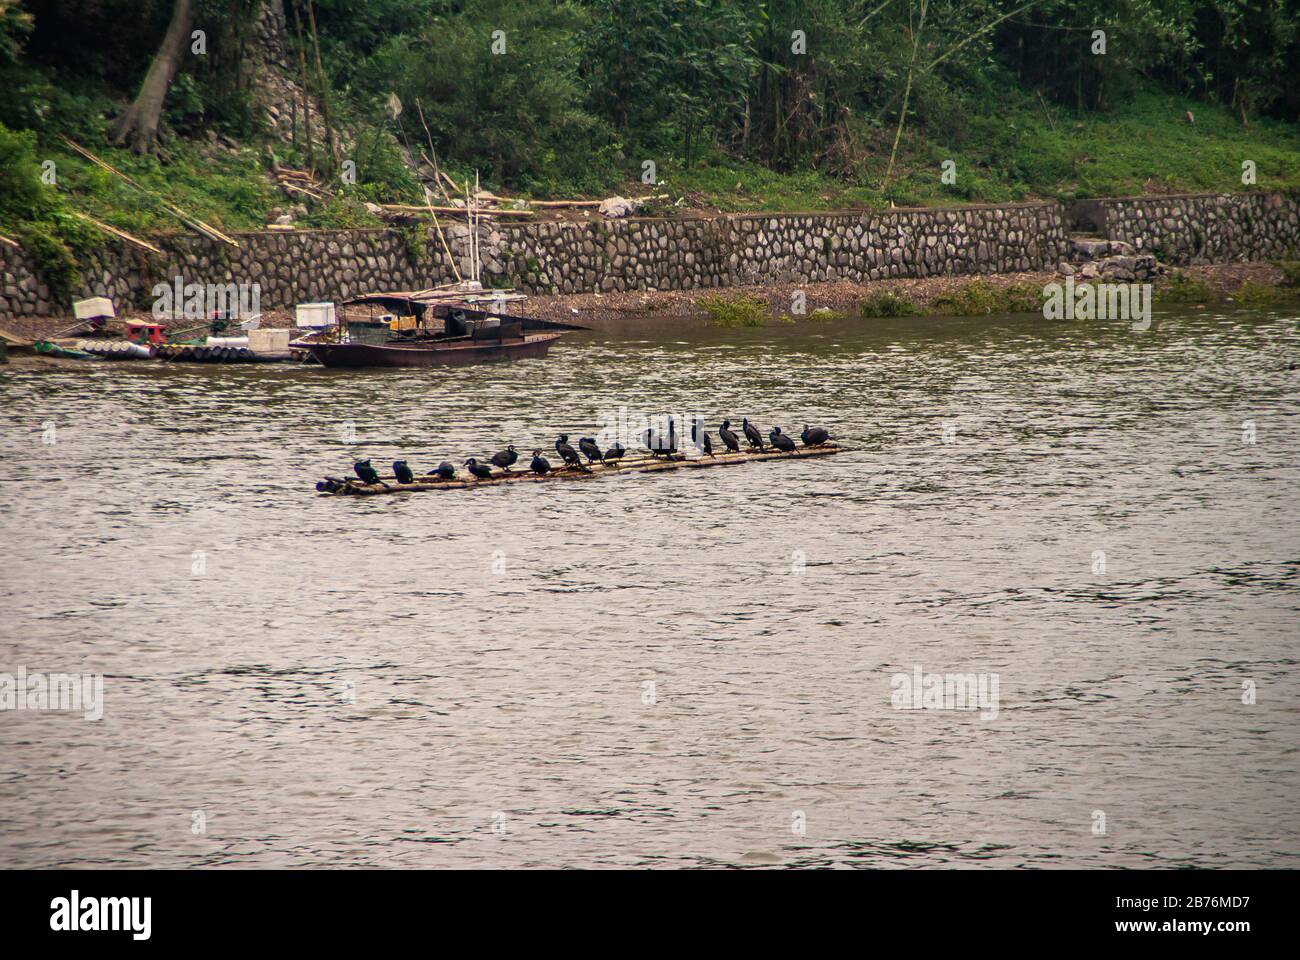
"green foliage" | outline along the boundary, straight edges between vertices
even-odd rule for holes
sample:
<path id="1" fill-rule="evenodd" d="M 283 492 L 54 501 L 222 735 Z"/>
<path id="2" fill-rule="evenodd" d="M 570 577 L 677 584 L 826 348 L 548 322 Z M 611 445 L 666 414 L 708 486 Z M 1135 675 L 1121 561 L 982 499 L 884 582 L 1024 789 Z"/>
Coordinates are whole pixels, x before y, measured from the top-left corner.
<path id="1" fill-rule="evenodd" d="M 27 222 L 19 225 L 17 238 L 34 262 L 38 276 L 50 289 L 51 295 L 56 301 L 68 302 L 81 281 L 78 262 L 66 243 L 56 234 L 50 224 Z"/>
<path id="2" fill-rule="evenodd" d="M 1252 281 L 1245 281 L 1233 292 L 1233 299 L 1242 305 L 1257 306 L 1265 306 L 1275 304 L 1284 298 L 1284 292 L 1277 287 Z"/>
<path id="3" fill-rule="evenodd" d="M 32 27 L 32 15 L 23 10 L 18 0 L 0 0 L 0 63 L 11 63 L 17 60 L 18 55 Z"/>
<path id="4" fill-rule="evenodd" d="M 36 135 L 29 131 L 12 131 L 0 123 L 0 221 L 7 222 L 38 219 L 50 214 L 57 207 L 57 196 L 53 188 L 42 182 L 40 163 L 36 155 Z"/>
<path id="5" fill-rule="evenodd" d="M 439 152 L 467 169 L 479 168 L 484 178 L 544 193 L 561 188 L 600 192 L 614 181 L 613 156 L 617 148 L 607 124 L 583 108 L 586 93 L 580 72 L 584 57 L 582 39 L 590 27 L 589 11 L 574 3 L 522 4 L 512 0 L 476 0 L 453 12 L 431 18 L 417 32 L 390 37 L 357 71 L 357 83 L 377 97 L 394 89 L 408 110 L 419 103 Z M 422 134 L 415 111 L 407 113 L 408 135 Z"/>
<path id="6" fill-rule="evenodd" d="M 1170 275 L 1167 285 L 1156 291 L 1156 298 L 1159 302 L 1174 303 L 1204 303 L 1213 299 L 1213 291 L 1206 282 L 1191 276 L 1182 271 L 1173 271 Z"/>
<path id="7" fill-rule="evenodd" d="M 725 297 L 710 295 L 699 298 L 698 304 L 704 312 L 710 325 L 722 327 L 754 327 L 763 326 L 767 318 L 768 304 L 762 298 L 747 296 Z"/>
<path id="8" fill-rule="evenodd" d="M 309 218 L 316 225 L 373 223 L 360 202 L 420 202 L 423 194 L 404 157 L 426 149 L 422 109 L 440 162 L 461 184 L 479 170 L 486 188 L 548 196 L 670 193 L 648 212 L 668 216 L 684 207 L 726 210 L 814 210 L 1240 189 L 1242 159 L 1256 162 L 1261 190 L 1300 185 L 1300 85 L 1288 81 L 1300 54 L 1295 0 L 1038 0 L 928 0 L 923 25 L 916 0 L 443 0 L 314 0 L 335 123 L 346 130 L 359 181 Z M 140 165 L 105 146 L 109 123 L 138 88 L 170 17 L 172 0 L 0 0 L 0 124 L 38 132 L 40 155 L 59 162 L 60 184 L 83 210 L 128 230 L 174 228 L 171 217 L 62 149 L 56 135 L 69 135 L 201 217 L 229 229 L 259 226 L 274 206 L 285 204 L 256 162 L 269 135 L 251 96 L 261 0 L 194 0 L 195 26 L 207 35 L 205 56 L 186 55 L 164 105 L 162 163 Z M 912 81 L 898 157 L 889 183 L 884 180 L 910 70 Z M 254 146 L 247 156 L 205 142 L 216 132 Z M 289 6 L 289 58 L 296 81 L 297 42 Z M 655 187 L 639 183 L 647 158 L 658 167 Z M 1092 53 L 1094 28 L 1106 31 L 1106 55 Z M 938 178 L 945 160 L 957 163 L 954 185 Z M 384 108 L 394 92 L 405 109 L 395 119 Z M 287 164 L 304 160 L 273 140 Z"/>
<path id="9" fill-rule="evenodd" d="M 1289 261 L 1281 261 L 1276 265 L 1282 270 L 1283 276 L 1280 284 L 1285 287 L 1300 287 L 1300 260 L 1291 260 Z"/>
<path id="10" fill-rule="evenodd" d="M 1023 313 L 1041 311 L 1043 303 L 1042 291 L 1032 284 L 1026 283 L 1001 286 L 994 285 L 983 279 L 977 279 L 950 293 L 943 294 L 933 300 L 929 306 L 929 312 L 933 314 L 955 316 L 980 316 L 998 313 Z"/>
<path id="11" fill-rule="evenodd" d="M 0 227 L 12 232 L 33 260 L 39 277 L 46 283 L 55 299 L 66 301 L 80 282 L 76 252 L 86 250 L 97 240 L 86 223 L 68 213 L 65 201 L 54 188 L 42 180 L 42 167 L 36 153 L 36 137 L 32 132 L 10 130 L 0 123 Z"/>
<path id="12" fill-rule="evenodd" d="M 914 316 L 922 312 L 920 308 L 914 303 L 889 291 L 883 291 L 869 296 L 860 303 L 860 313 L 863 318 L 876 318 Z"/>
<path id="13" fill-rule="evenodd" d="M 405 252 L 410 262 L 418 264 L 425 260 L 427 256 L 427 244 L 428 238 L 427 229 L 417 224 L 413 224 L 401 229 L 400 234 Z"/>

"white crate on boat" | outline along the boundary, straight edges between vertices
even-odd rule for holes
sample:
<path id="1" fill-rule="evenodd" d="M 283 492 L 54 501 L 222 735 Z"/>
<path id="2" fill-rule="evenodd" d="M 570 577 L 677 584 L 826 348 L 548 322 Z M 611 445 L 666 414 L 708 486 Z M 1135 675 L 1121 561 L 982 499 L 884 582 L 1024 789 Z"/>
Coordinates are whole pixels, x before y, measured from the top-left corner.
<path id="1" fill-rule="evenodd" d="M 95 297 L 73 303 L 75 319 L 81 320 L 116 316 L 112 300 L 105 297 Z"/>
<path id="2" fill-rule="evenodd" d="M 331 302 L 323 302 L 321 303 L 304 303 L 296 305 L 296 325 L 301 328 L 323 328 L 335 325 L 335 304 Z"/>
<path id="3" fill-rule="evenodd" d="M 248 343 L 249 349 L 256 353 L 281 353 L 288 352 L 292 332 L 286 328 L 259 328 L 248 331 Z"/>

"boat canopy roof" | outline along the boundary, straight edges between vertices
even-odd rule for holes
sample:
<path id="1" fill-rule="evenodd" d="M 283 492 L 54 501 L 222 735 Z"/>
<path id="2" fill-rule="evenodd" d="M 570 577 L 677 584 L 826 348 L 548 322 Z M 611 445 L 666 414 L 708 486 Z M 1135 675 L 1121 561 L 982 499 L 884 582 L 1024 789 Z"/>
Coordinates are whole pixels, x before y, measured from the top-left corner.
<path id="1" fill-rule="evenodd" d="M 376 292 L 361 295 L 342 302 L 342 306 L 378 306 L 400 315 L 413 315 L 421 319 L 431 307 L 467 308 L 480 310 L 501 304 L 526 300 L 527 296 L 509 289 L 497 289 L 487 290 L 462 284 L 456 286 L 409 292 Z M 435 315 L 442 315 L 445 311 L 435 311 Z"/>

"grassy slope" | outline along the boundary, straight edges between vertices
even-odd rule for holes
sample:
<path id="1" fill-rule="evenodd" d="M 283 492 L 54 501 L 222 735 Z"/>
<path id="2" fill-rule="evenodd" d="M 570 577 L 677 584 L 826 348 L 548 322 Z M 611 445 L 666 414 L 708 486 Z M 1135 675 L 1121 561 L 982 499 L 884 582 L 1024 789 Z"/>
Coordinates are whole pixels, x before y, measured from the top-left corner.
<path id="1" fill-rule="evenodd" d="M 893 131 L 882 131 L 878 142 L 870 146 L 860 184 L 847 183 L 815 173 L 778 174 L 756 164 L 718 155 L 688 171 L 662 163 L 658 190 L 686 198 L 685 207 L 785 211 L 910 205 L 995 202 L 1038 197 L 1113 196 L 1146 193 L 1242 190 L 1241 161 L 1256 161 L 1259 190 L 1300 186 L 1300 126 L 1259 122 L 1246 131 L 1226 110 L 1198 103 L 1195 125 L 1185 123 L 1186 101 L 1165 94 L 1145 93 L 1111 113 L 1075 119 L 1066 114 L 1055 117 L 1053 130 L 1038 104 L 1012 103 L 997 115 L 969 116 L 958 143 L 942 144 L 928 138 L 922 130 L 907 131 L 893 185 L 880 189 Z M 98 155 L 183 209 L 225 230 L 254 229 L 265 224 L 272 209 L 292 205 L 270 184 L 260 146 L 247 146 L 237 151 L 174 139 L 165 150 L 164 163 L 87 143 Z M 129 231 L 144 233 L 182 229 L 171 216 L 123 182 L 58 145 L 42 152 L 57 161 L 60 190 L 81 210 Z M 323 226 L 352 226 L 368 221 L 355 204 L 337 203 L 301 222 Z M 940 182 L 940 163 L 949 157 L 957 163 L 958 183 L 946 186 Z M 635 195 L 649 189 L 636 182 L 624 188 Z"/>
<path id="2" fill-rule="evenodd" d="M 940 144 L 915 131 L 906 134 L 891 188 L 880 190 L 887 164 L 890 137 L 885 137 L 868 159 L 862 185 L 850 185 L 814 174 L 778 175 L 757 165 L 722 161 L 686 172 L 668 170 L 664 177 L 670 191 L 686 192 L 701 204 L 725 210 L 812 210 L 886 205 L 889 200 L 906 205 L 936 205 L 969 202 L 997 202 L 1038 197 L 1075 198 L 1176 192 L 1241 191 L 1242 160 L 1254 160 L 1259 190 L 1300 186 L 1300 126 L 1260 122 L 1245 131 L 1227 110 L 1202 104 L 1191 105 L 1196 123 L 1188 125 L 1183 116 L 1190 105 L 1178 97 L 1146 92 L 1113 112 L 1074 119 L 1067 115 L 1053 117 L 1054 130 L 1040 108 L 1022 104 L 995 116 L 971 117 L 960 143 Z M 957 184 L 947 186 L 939 180 L 942 161 L 951 158 L 956 162 Z"/>

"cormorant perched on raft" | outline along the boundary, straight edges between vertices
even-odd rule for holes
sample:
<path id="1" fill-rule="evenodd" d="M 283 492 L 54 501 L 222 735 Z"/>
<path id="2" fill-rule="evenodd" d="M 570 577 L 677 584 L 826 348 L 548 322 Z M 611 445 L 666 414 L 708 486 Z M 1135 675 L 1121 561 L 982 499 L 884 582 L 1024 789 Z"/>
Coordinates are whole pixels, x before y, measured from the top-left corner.
<path id="1" fill-rule="evenodd" d="M 580 438 L 579 447 L 580 452 L 587 457 L 589 463 L 593 463 L 599 461 L 603 461 L 603 455 L 593 438 L 585 438 Z"/>
<path id="2" fill-rule="evenodd" d="M 580 458 L 577 452 L 567 441 L 567 434 L 561 434 L 557 440 L 555 446 L 557 452 L 563 459 L 566 465 L 581 468 L 581 463 Z"/>
<path id="3" fill-rule="evenodd" d="M 399 460 L 393 462 L 393 468 L 396 479 L 401 484 L 410 484 L 414 482 L 414 475 L 407 462 L 403 460 Z"/>
<path id="4" fill-rule="evenodd" d="M 763 449 L 763 443 L 759 430 L 745 418 L 742 422 L 742 429 L 751 447 L 756 447 L 761 452 Z"/>
<path id="5" fill-rule="evenodd" d="M 795 445 L 793 440 L 788 436 L 783 434 L 779 426 L 775 426 L 769 435 L 771 446 L 783 452 L 791 452 L 795 450 Z"/>
<path id="6" fill-rule="evenodd" d="M 320 492 L 328 492 L 332 493 L 349 485 L 351 481 L 347 479 L 338 478 L 327 475 L 322 481 L 318 481 L 316 485 L 316 490 Z"/>
<path id="7" fill-rule="evenodd" d="M 387 487 L 388 485 L 381 480 L 378 473 L 373 467 L 370 459 L 356 461 L 354 464 L 354 470 L 361 481 L 368 485 L 380 483 Z"/>
<path id="8" fill-rule="evenodd" d="M 810 428 L 805 424 L 801 435 L 801 439 L 805 446 L 811 447 L 825 444 L 830 438 L 828 432 L 822 428 Z"/>
<path id="9" fill-rule="evenodd" d="M 624 456 L 626 449 L 617 439 L 612 447 L 603 454 L 603 461 L 607 466 L 616 462 Z"/>
<path id="10" fill-rule="evenodd" d="M 476 458 L 470 458 L 464 463 L 471 474 L 477 478 L 485 480 L 492 478 L 492 472 L 490 467 L 484 464 L 480 464 Z"/>
<path id="11" fill-rule="evenodd" d="M 541 457 L 541 450 L 536 448 L 533 452 L 533 456 L 530 467 L 533 472 L 538 475 L 544 475 L 551 470 L 551 465 L 545 458 Z"/>
<path id="12" fill-rule="evenodd" d="M 509 468 L 518 460 L 518 454 L 513 445 L 508 445 L 506 449 L 495 454 L 490 458 L 490 462 L 509 473 Z"/>
<path id="13" fill-rule="evenodd" d="M 456 474 L 454 466 L 449 462 L 444 461 L 438 466 L 434 472 L 440 479 L 446 481 L 454 479 Z"/>
<path id="14" fill-rule="evenodd" d="M 674 419 L 670 415 L 667 419 L 667 439 L 666 444 L 662 435 L 652 427 L 647 429 L 643 435 L 643 442 L 654 458 L 662 455 L 670 457 L 677 452 L 675 425 Z"/>
<path id="15" fill-rule="evenodd" d="M 733 453 L 739 451 L 739 443 L 736 434 L 730 430 L 730 420 L 724 420 L 719 430 L 719 435 L 728 451 Z"/>
<path id="16" fill-rule="evenodd" d="M 710 457 L 714 456 L 711 440 L 707 432 L 703 432 L 703 438 L 701 443 L 699 429 L 700 421 L 692 421 L 691 430 L 692 441 L 701 447 L 704 453 Z"/>

